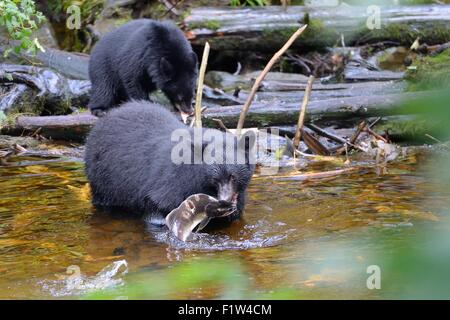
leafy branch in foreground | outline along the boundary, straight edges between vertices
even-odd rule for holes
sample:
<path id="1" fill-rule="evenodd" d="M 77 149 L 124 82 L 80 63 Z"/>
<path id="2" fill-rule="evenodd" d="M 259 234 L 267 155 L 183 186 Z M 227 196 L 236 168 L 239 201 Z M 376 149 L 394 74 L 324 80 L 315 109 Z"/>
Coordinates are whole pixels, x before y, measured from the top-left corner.
<path id="1" fill-rule="evenodd" d="M 38 25 L 43 22 L 45 18 L 42 13 L 37 10 L 36 9 L 34 1 L 30 0 L 0 0 L 0 28 L 5 27 L 8 34 L 11 39 L 19 42 L 20 43 L 13 48 L 9 48 L 4 52 L 4 56 L 7 56 L 13 49 L 17 54 L 22 50 L 27 50 L 28 53 L 35 54 L 39 48 L 39 50 L 44 50 L 36 37 L 32 37 L 33 32 L 38 29 Z"/>

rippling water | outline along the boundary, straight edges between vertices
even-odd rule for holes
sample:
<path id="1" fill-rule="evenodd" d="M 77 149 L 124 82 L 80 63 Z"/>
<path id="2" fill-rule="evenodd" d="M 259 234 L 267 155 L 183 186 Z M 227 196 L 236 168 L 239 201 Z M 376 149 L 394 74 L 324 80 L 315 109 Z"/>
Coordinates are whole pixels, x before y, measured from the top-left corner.
<path id="1" fill-rule="evenodd" d="M 281 286 L 300 288 L 318 288 L 318 297 L 340 297 L 343 291 L 350 297 L 364 285 L 348 279 L 353 269 L 364 270 L 372 253 L 388 251 L 414 236 L 425 225 L 434 225 L 440 218 L 438 213 L 448 197 L 429 182 L 424 170 L 417 164 L 424 162 L 420 154 L 411 156 L 388 166 L 388 174 L 378 175 L 371 169 L 317 181 L 300 182 L 291 177 L 297 172 L 283 172 L 277 177 L 255 176 L 249 189 L 249 200 L 244 218 L 225 228 L 195 235 L 193 240 L 186 243 L 180 242 L 165 230 L 146 226 L 141 220 L 111 217 L 92 208 L 82 162 L 65 158 L 26 157 L 11 159 L 12 165 L 0 169 L 0 298 L 45 298 L 75 296 L 96 289 L 123 284 L 126 272 L 116 266 L 123 260 L 130 274 L 140 271 L 162 270 L 182 260 L 201 257 L 221 258 L 227 260 L 238 260 L 243 266 L 254 289 L 262 291 Z M 383 230 L 385 237 L 390 238 L 389 246 L 374 243 L 369 236 L 377 230 Z M 193 291 L 176 296 L 186 298 L 215 297 L 215 290 L 203 292 Z M 340 254 L 339 244 L 345 244 L 348 250 Z M 322 169 L 323 165 L 319 164 L 311 169 Z M 348 269 L 348 259 L 355 263 Z M 78 277 L 72 277 L 75 269 Z"/>

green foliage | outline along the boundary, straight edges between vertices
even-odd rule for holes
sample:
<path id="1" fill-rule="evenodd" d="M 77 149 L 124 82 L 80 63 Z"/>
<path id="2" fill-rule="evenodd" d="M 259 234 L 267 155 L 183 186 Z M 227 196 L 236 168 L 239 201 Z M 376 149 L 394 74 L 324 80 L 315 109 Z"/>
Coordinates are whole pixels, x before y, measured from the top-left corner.
<path id="1" fill-rule="evenodd" d="M 128 299 L 176 299 L 181 294 L 188 292 L 192 292 L 196 289 L 207 290 L 216 294 L 217 298 L 226 299 L 293 299 L 298 297 L 298 293 L 288 289 L 272 290 L 268 293 L 255 292 L 248 294 L 250 288 L 248 279 L 240 264 L 236 262 L 217 259 L 198 259 L 196 260 L 179 263 L 172 267 L 159 271 L 144 272 L 133 276 L 127 279 L 129 284 L 124 287 L 111 290 L 94 292 L 93 294 L 89 294 L 86 298 L 91 299 L 115 299 L 118 297 L 125 297 Z"/>
<path id="2" fill-rule="evenodd" d="M 215 20 L 207 20 L 207 21 L 200 23 L 194 23 L 189 26 L 193 29 L 198 29 L 205 28 L 210 30 L 217 31 L 220 27 L 221 26 L 219 21 Z"/>
<path id="3" fill-rule="evenodd" d="M 37 30 L 39 24 L 43 22 L 45 18 L 42 13 L 36 10 L 34 1 L 30 0 L 0 0 L 0 27 L 5 27 L 12 40 L 20 41 L 18 45 L 13 48 L 6 49 L 4 55 L 6 56 L 13 50 L 18 54 L 21 50 L 25 50 L 30 53 L 35 54 L 38 49 L 43 50 L 37 38 L 33 38 L 32 35 L 33 31 Z"/>
<path id="4" fill-rule="evenodd" d="M 233 6 L 265 6 L 269 4 L 269 0 L 230 0 L 230 5 Z"/>
<path id="5" fill-rule="evenodd" d="M 409 68 L 406 74 L 406 78 L 408 82 L 408 91 L 417 91 L 435 89 L 448 88 L 450 85 L 450 49 L 448 49 L 435 56 L 431 56 L 419 57 L 413 61 L 413 64 Z"/>

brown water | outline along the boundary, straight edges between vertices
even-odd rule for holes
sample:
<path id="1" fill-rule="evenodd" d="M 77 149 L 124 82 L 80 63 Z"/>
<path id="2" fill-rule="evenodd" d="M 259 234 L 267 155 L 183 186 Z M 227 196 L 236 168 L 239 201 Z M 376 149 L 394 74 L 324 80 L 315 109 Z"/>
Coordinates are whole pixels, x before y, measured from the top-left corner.
<path id="1" fill-rule="evenodd" d="M 76 265 L 85 277 L 91 277 L 93 286 L 100 288 L 113 284 L 111 279 L 95 278 L 97 273 L 114 262 L 126 260 L 130 275 L 140 271 L 164 270 L 180 261 L 204 257 L 235 261 L 241 264 L 252 290 L 269 293 L 273 288 L 284 287 L 313 292 L 318 298 L 376 297 L 378 293 L 366 289 L 364 275 L 373 255 L 380 251 L 387 252 L 407 239 L 413 238 L 423 225 L 435 225 L 440 218 L 438 214 L 447 199 L 429 180 L 419 164 L 424 162 L 424 156 L 412 155 L 389 166 L 386 174 L 380 175 L 369 169 L 318 181 L 301 182 L 291 178 L 296 172 L 283 172 L 274 177 L 255 176 L 249 189 L 249 198 L 244 218 L 226 228 L 198 235 L 193 242 L 183 243 L 175 239 L 164 230 L 147 227 L 141 220 L 114 218 L 95 210 L 91 205 L 82 162 L 75 159 L 59 158 L 25 157 L 12 159 L 14 165 L 0 168 L 0 298 L 39 298 L 70 297 L 84 292 L 67 286 L 63 279 L 67 267 Z M 216 290 L 194 290 L 173 295 L 180 298 L 216 297 Z M 388 246 L 372 241 L 371 234 L 381 231 L 390 241 Z M 311 165 L 310 170 L 324 170 L 323 164 Z"/>

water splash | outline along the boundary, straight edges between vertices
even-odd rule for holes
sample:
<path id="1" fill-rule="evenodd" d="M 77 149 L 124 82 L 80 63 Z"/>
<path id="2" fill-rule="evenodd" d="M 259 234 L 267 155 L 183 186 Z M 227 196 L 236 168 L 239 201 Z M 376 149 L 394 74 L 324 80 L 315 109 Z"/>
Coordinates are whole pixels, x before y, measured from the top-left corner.
<path id="1" fill-rule="evenodd" d="M 242 250 L 274 246 L 279 244 L 288 237 L 289 233 L 296 230 L 291 229 L 285 230 L 283 222 L 271 224 L 267 221 L 261 220 L 253 224 L 249 224 L 245 226 L 242 234 L 235 238 L 225 234 L 193 233 L 188 241 L 184 242 L 180 240 L 170 232 L 166 230 L 154 233 L 155 240 L 166 244 L 173 249 L 199 250 L 204 251 Z"/>
<path id="2" fill-rule="evenodd" d="M 74 265 L 67 268 L 66 275 L 59 275 L 57 280 L 45 280 L 40 283 L 45 292 L 49 292 L 53 297 L 74 296 L 81 295 L 100 290 L 108 289 L 113 287 L 122 286 L 124 283 L 123 276 L 128 273 L 128 265 L 126 260 L 119 260 L 108 265 L 95 275 L 90 277 L 83 274 L 78 266 Z"/>

